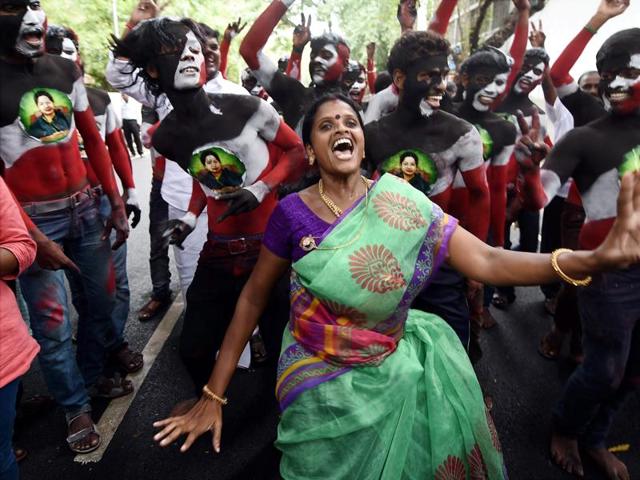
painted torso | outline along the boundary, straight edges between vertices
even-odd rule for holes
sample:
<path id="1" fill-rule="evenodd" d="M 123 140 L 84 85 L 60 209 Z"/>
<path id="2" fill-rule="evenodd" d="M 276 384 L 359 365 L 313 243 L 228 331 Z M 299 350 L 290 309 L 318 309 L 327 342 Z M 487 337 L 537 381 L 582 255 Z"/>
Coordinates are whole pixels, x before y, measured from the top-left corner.
<path id="1" fill-rule="evenodd" d="M 0 60 L 0 151 L 0 157 L 5 169 L 5 178 L 12 191 L 20 201 L 38 201 L 61 197 L 77 191 L 86 184 L 86 172 L 79 153 L 74 115 L 74 111 L 84 111 L 87 107 L 87 100 L 80 73 L 74 63 L 57 56 L 45 54 L 32 63 L 13 64 Z M 54 123 L 56 127 L 49 133 L 37 128 L 37 123 L 43 116 L 34 99 L 34 95 L 44 90 L 53 100 L 55 115 L 59 120 Z M 60 130 L 52 135 L 53 130 Z M 68 125 L 68 129 L 61 128 Z"/>
<path id="2" fill-rule="evenodd" d="M 380 173 L 387 172 L 398 174 L 394 170 L 399 168 L 400 154 L 411 150 L 419 156 L 418 169 L 429 189 L 423 193 L 432 198 L 450 189 L 457 170 L 466 171 L 483 166 L 479 134 L 469 123 L 445 112 L 439 111 L 429 117 L 416 119 L 410 122 L 401 122 L 397 111 L 378 121 L 367 125 L 365 130 L 367 150 L 366 158 L 373 169 Z M 447 205 L 441 205 L 446 211 Z"/>

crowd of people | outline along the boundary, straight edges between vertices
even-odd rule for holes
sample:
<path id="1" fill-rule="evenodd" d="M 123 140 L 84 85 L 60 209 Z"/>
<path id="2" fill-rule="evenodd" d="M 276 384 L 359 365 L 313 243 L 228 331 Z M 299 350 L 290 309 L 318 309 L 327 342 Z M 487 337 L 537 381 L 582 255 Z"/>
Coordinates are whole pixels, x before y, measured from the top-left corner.
<path id="1" fill-rule="evenodd" d="M 281 409 L 276 445 L 282 453 L 280 475 L 286 479 L 339 478 L 508 478 L 498 433 L 472 365 L 483 355 L 478 337 L 495 323 L 489 307 L 507 309 L 515 300 L 515 285 L 541 285 L 553 326 L 540 341 L 539 354 L 556 360 L 567 336 L 575 367 L 551 416 L 550 458 L 566 472 L 583 477 L 582 455 L 588 455 L 611 480 L 630 480 L 626 466 L 606 448 L 607 433 L 618 408 L 640 380 L 640 28 L 621 30 L 605 40 L 596 57 L 597 71 L 585 72 L 576 82 L 569 72 L 602 24 L 625 12 L 631 0 L 601 0 L 596 12 L 555 60 L 546 53 L 543 26 L 529 25 L 530 0 L 512 0 L 518 17 L 510 51 L 484 45 L 451 70 L 451 47 L 445 37 L 457 0 L 441 0 L 426 32 L 416 30 L 416 0 L 401 0 L 397 6 L 400 29 L 383 71 L 376 71 L 376 44 L 368 44 L 365 65 L 352 58 L 348 40 L 331 32 L 312 38 L 309 17 L 294 28 L 291 54 L 274 61 L 263 48 L 295 0 L 272 0 L 248 29 L 238 49 L 247 66 L 238 84 L 227 79 L 227 58 L 233 39 L 247 27 L 238 18 L 222 34 L 196 19 L 165 17 L 155 0 L 139 0 L 120 38 L 112 37 L 106 79 L 124 100 L 120 116 L 106 91 L 84 85 L 81 41 L 71 26 L 51 25 L 38 0 L 0 0 L 0 459 L 0 480 L 18 479 L 17 459 L 26 453 L 11 442 L 21 379 L 37 355 L 49 393 L 66 416 L 68 448 L 79 455 L 96 450 L 102 442 L 90 410 L 92 398 L 118 398 L 134 392 L 127 375 L 143 369 L 143 356 L 129 347 L 124 332 L 130 309 L 126 241 L 143 214 L 130 162 L 148 148 L 153 172 L 149 209 L 151 298 L 137 314 L 140 321 L 155 319 L 171 301 L 169 251 L 171 244 L 186 306 L 179 353 L 194 385 L 195 399 L 177 404 L 165 419 L 157 422 L 155 440 L 164 447 L 184 436 L 183 452 L 207 431 L 219 453 L 225 392 L 237 367 L 262 362 L 272 366 L 276 396 Z M 310 85 L 302 82 L 302 57 L 308 44 Z M 77 333 L 73 333 L 67 287 L 78 316 Z M 535 104 L 530 92 L 542 85 L 544 105 Z M 513 249 L 511 226 L 517 221 L 520 238 Z M 142 104 L 142 126 L 134 107 L 131 98 Z"/>

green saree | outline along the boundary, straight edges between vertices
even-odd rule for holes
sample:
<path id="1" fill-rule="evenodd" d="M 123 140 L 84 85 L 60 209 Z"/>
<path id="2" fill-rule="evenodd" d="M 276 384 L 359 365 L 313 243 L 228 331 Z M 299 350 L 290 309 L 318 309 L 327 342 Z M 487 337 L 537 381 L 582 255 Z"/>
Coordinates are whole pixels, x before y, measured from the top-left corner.
<path id="1" fill-rule="evenodd" d="M 293 264 L 290 323 L 285 331 L 278 372 L 277 395 L 283 410 L 276 445 L 282 451 L 281 474 L 284 479 L 506 479 L 499 441 L 491 419 L 484 406 L 483 396 L 468 358 L 454 331 L 439 317 L 408 308 L 446 256 L 447 243 L 457 223 L 406 182 L 391 175 L 384 175 L 367 195 L 314 242 L 318 246 Z"/>

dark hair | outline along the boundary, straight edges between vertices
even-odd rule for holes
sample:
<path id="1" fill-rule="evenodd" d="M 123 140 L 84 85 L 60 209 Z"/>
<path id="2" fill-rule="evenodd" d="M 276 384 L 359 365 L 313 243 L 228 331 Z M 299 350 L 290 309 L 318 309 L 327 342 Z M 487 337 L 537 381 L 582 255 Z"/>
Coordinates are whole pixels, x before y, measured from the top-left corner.
<path id="1" fill-rule="evenodd" d="M 486 68 L 496 72 L 496 74 L 505 73 L 509 72 L 511 68 L 511 63 L 506 55 L 498 49 L 491 47 L 486 47 L 474 53 L 464 61 L 460 68 L 461 73 L 465 73 L 469 75 L 475 70 L 481 68 Z"/>
<path id="2" fill-rule="evenodd" d="M 219 162 L 221 161 L 218 155 L 215 151 L 216 150 L 206 150 L 200 154 L 200 161 L 203 166 L 206 165 L 205 160 L 206 162 L 206 157 L 211 156 L 215 157 Z"/>
<path id="3" fill-rule="evenodd" d="M 33 97 L 34 99 L 34 103 L 38 104 L 38 98 L 42 96 L 44 96 L 48 98 L 51 102 L 55 103 L 53 98 L 51 94 L 44 90 L 39 90 L 37 91 L 36 91 Z"/>
<path id="4" fill-rule="evenodd" d="M 597 53 L 596 58 L 597 71 L 601 72 L 613 68 L 617 65 L 622 66 L 626 66 L 629 62 L 631 56 L 640 53 L 640 28 L 632 28 L 620 31 L 614 34 L 605 41 Z"/>
<path id="5" fill-rule="evenodd" d="M 304 117 L 302 127 L 302 138 L 304 145 L 310 145 L 311 141 L 311 133 L 316 114 L 321 106 L 330 101 L 338 101 L 348 104 L 355 114 L 362 129 L 364 129 L 364 124 L 357 105 L 351 98 L 341 93 L 330 93 L 316 99 L 307 111 Z"/>
<path id="6" fill-rule="evenodd" d="M 214 38 L 218 41 L 220 36 L 219 31 L 218 31 L 212 28 L 208 25 L 204 23 L 200 22 L 199 21 L 198 25 L 203 35 L 208 38 Z"/>
<path id="7" fill-rule="evenodd" d="M 416 166 L 417 166 L 419 162 L 419 158 L 418 157 L 414 152 L 410 151 L 406 151 L 402 153 L 401 153 L 399 157 L 399 164 L 402 165 L 404 159 L 408 157 L 414 159 Z"/>
<path id="8" fill-rule="evenodd" d="M 599 75 L 598 71 L 592 70 L 591 71 L 587 71 L 581 74 L 577 81 L 578 85 L 582 82 L 583 78 L 590 75 Z"/>
<path id="9" fill-rule="evenodd" d="M 546 51 L 542 48 L 533 48 L 527 50 L 524 55 L 523 64 L 536 64 L 542 62 L 547 66 L 548 66 L 550 62 L 550 58 Z"/>
<path id="10" fill-rule="evenodd" d="M 340 45 L 344 45 L 348 50 L 349 48 L 348 44 L 344 38 L 334 33 L 325 33 L 321 35 L 313 38 L 312 38 L 310 43 L 311 51 L 317 50 L 321 48 L 326 44 Z"/>
<path id="11" fill-rule="evenodd" d="M 420 59 L 432 56 L 448 56 L 450 49 L 449 42 L 441 36 L 433 32 L 425 31 L 407 31 L 396 41 L 391 50 L 388 61 L 387 69 L 391 76 L 396 69 L 406 73 L 410 66 Z"/>
<path id="12" fill-rule="evenodd" d="M 140 23 L 121 40 L 112 35 L 112 43 L 111 48 L 114 56 L 128 58 L 128 70 L 123 70 L 123 74 L 130 74 L 139 69 L 134 82 L 139 78 L 143 80 L 150 92 L 157 97 L 163 91 L 157 78 L 152 78 L 146 71 L 147 67 L 155 64 L 156 58 L 163 48 L 170 49 L 184 47 L 175 32 L 175 27 L 182 25 L 193 32 L 204 50 L 205 48 L 206 40 L 199 25 L 193 20 L 186 18 L 179 20 L 174 20 L 167 17 L 161 17 L 144 21 Z"/>
<path id="13" fill-rule="evenodd" d="M 384 70 L 379 72 L 375 81 L 374 86 L 375 92 L 377 93 L 385 89 L 391 85 L 393 81 L 392 77 L 388 71 Z"/>

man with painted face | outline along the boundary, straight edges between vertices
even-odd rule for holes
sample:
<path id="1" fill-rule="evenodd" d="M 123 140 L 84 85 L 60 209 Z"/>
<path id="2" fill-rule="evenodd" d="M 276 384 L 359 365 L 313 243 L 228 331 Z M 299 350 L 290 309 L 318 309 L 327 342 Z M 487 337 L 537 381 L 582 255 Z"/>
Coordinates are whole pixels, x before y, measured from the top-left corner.
<path id="1" fill-rule="evenodd" d="M 526 117 L 531 117 L 534 110 L 542 113 L 534 103 L 529 99 L 529 95 L 536 87 L 542 83 L 545 71 L 549 64 L 549 57 L 545 50 L 541 48 L 533 48 L 526 51 L 524 57 L 522 66 L 509 93 L 496 109 L 496 111 L 508 113 L 515 116 L 518 111 L 522 111 Z"/>
<path id="2" fill-rule="evenodd" d="M 397 168 L 399 156 L 411 151 L 418 156 L 418 170 L 429 183 L 428 196 L 445 211 L 449 211 L 453 181 L 457 171 L 461 172 L 469 193 L 469 211 L 467 228 L 479 238 L 485 240 L 488 232 L 489 210 L 489 195 L 485 172 L 481 140 L 477 130 L 469 123 L 439 109 L 444 90 L 448 67 L 449 43 L 435 33 L 410 31 L 405 33 L 394 45 L 389 56 L 388 69 L 393 75 L 394 84 L 399 92 L 399 106 L 394 112 L 378 121 L 368 124 L 365 130 L 367 150 L 366 155 L 371 170 L 381 173 Z M 464 292 L 464 279 L 453 270 L 443 268 L 431 285 L 417 300 L 416 307 L 441 315 L 456 331 L 464 345 L 468 346 L 469 334 L 469 315 Z"/>
<path id="3" fill-rule="evenodd" d="M 6 183 L 22 206 L 25 220 L 38 243 L 38 265 L 32 266 L 20 279 L 22 292 L 28 303 L 32 330 L 41 347 L 40 364 L 50 391 L 67 415 L 69 448 L 78 453 L 85 453 L 98 447 L 100 439 L 91 419 L 88 388 L 97 394 L 112 397 L 132 392 L 131 383 L 101 379 L 105 361 L 105 346 L 113 334 L 111 315 L 113 304 L 113 284 L 110 273 L 111 258 L 108 231 L 114 226 L 118 233 L 115 249 L 127 239 L 128 227 L 124 205 L 113 180 L 111 163 L 90 108 L 80 70 L 73 62 L 43 52 L 47 18 L 37 0 L 0 0 L 0 153 Z M 40 265 L 53 266 L 63 257 L 60 247 L 78 265 L 88 300 L 92 307 L 85 319 L 79 323 L 77 353 L 73 351 L 63 271 L 44 270 Z M 39 116 L 32 95 L 37 91 L 47 91 L 67 117 L 70 127 L 66 135 L 51 141 L 29 135 L 27 130 Z M 111 203 L 112 209 L 106 232 L 99 219 L 78 145 L 77 132 L 81 134 L 92 167 Z"/>
<path id="4" fill-rule="evenodd" d="M 503 246 L 507 197 L 507 166 L 515 146 L 516 132 L 515 125 L 489 110 L 495 101 L 502 95 L 506 88 L 509 73 L 511 69 L 511 60 L 497 49 L 489 48 L 474 54 L 466 60 L 461 68 L 464 72 L 461 77 L 461 82 L 464 89 L 462 103 L 455 105 L 453 113 L 476 126 L 482 139 L 484 160 L 488 163 L 487 177 L 490 189 L 490 224 L 489 233 L 492 245 Z M 467 211 L 468 202 L 462 201 L 463 207 L 456 205 L 462 213 Z"/>
<path id="5" fill-rule="evenodd" d="M 593 75 L 581 76 L 577 84 L 569 73 L 591 39 L 595 36 L 600 28 L 610 20 L 624 13 L 629 5 L 629 0 L 601 0 L 595 13 L 572 40 L 558 57 L 550 70 L 550 75 L 554 85 L 563 104 L 567 107 L 574 117 L 575 126 L 582 126 L 602 116 L 606 113 L 599 87 L 599 80 L 594 84 Z M 589 91 L 585 91 L 583 86 L 583 85 L 590 84 Z"/>
<path id="6" fill-rule="evenodd" d="M 182 356 L 197 389 L 206 383 L 239 294 L 256 261 L 266 223 L 276 203 L 276 188 L 281 182 L 294 180 L 304 170 L 302 142 L 266 101 L 247 95 L 207 94 L 202 88 L 206 79 L 202 41 L 198 27 L 189 18 L 178 21 L 160 18 L 141 23 L 122 40 L 116 40 L 114 55 L 129 59 L 130 67 L 138 69 L 148 88 L 167 97 L 174 108 L 162 121 L 153 135 L 152 145 L 160 154 L 171 159 L 193 177 L 193 189 L 188 212 L 180 219 L 170 222 L 167 233 L 178 246 L 193 229 L 197 219 L 206 206 L 209 220 L 208 239 L 203 248 L 194 277 L 186 296 L 187 307 L 181 341 Z M 222 189 L 216 185 L 199 182 L 206 167 L 207 158 L 211 152 L 213 170 L 216 157 L 220 167 L 215 170 L 231 169 L 241 181 Z M 280 331 L 274 326 L 286 319 L 273 316 L 278 306 L 275 301 L 270 312 L 272 325 L 260 331 L 266 336 L 272 335 L 274 344 L 278 344 Z"/>
<path id="7" fill-rule="evenodd" d="M 262 51 L 271 33 L 295 0 L 273 0 L 263 13 L 258 17 L 246 35 L 240 47 L 240 53 L 260 83 L 281 109 L 286 123 L 293 128 L 298 127 L 308 107 L 315 98 L 332 91 L 340 91 L 343 72 L 349 62 L 350 50 L 345 41 L 337 35 L 326 33 L 311 40 L 311 60 L 309 66 L 312 83 L 308 88 L 299 81 L 279 71 L 276 64 Z"/>
<path id="8" fill-rule="evenodd" d="M 107 148 L 115 171 L 121 181 L 125 194 L 123 198 L 128 216 L 133 215 L 132 228 L 136 227 L 140 219 L 141 211 L 134 182 L 131 163 L 125 144 L 120 121 L 107 92 L 93 87 L 87 87 L 87 96 L 100 134 Z M 143 359 L 141 353 L 132 351 L 124 338 L 124 331 L 130 308 L 130 293 L 126 266 L 127 248 L 126 244 L 113 252 L 112 257 L 116 283 L 115 302 L 112 317 L 115 335 L 107 347 L 110 355 L 117 367 L 125 373 L 132 373 L 142 369 Z M 74 31 L 66 27 L 49 25 L 46 34 L 46 52 L 74 61 L 82 72 L 85 66 L 79 53 L 79 38 Z M 109 200 L 86 157 L 83 153 L 89 181 L 98 200 L 99 210 L 103 223 L 107 221 L 111 210 Z M 81 284 L 75 275 L 69 274 L 68 278 L 72 287 L 73 303 L 80 316 L 86 315 L 89 307 Z M 110 241 L 115 243 L 115 236 L 113 232 Z"/>
<path id="9" fill-rule="evenodd" d="M 367 82 L 366 71 L 364 66 L 358 62 L 354 61 L 350 61 L 343 75 L 343 90 L 347 92 L 350 98 L 358 105 L 362 106 L 364 96 L 366 92 Z"/>
<path id="10" fill-rule="evenodd" d="M 127 58 L 111 58 L 107 67 L 106 78 L 113 87 L 130 96 L 145 106 L 155 109 L 161 121 L 173 108 L 165 94 L 150 90 L 137 71 L 132 69 Z M 193 180 L 173 159 L 162 157 L 165 164 L 161 187 L 161 196 L 169 206 L 168 213 L 169 221 L 181 218 L 187 213 L 192 192 Z M 180 280 L 182 293 L 185 298 L 196 269 L 199 255 L 207 235 L 207 214 L 202 214 L 198 219 L 194 230 L 186 239 L 180 248 L 174 247 L 174 256 Z M 219 71 L 220 53 L 218 39 L 220 34 L 208 26 L 199 22 L 198 26 L 205 36 L 205 47 L 206 83 L 203 87 L 207 93 L 248 94 L 241 86 L 225 79 Z M 123 39 L 142 21 L 154 18 L 160 14 L 161 9 L 153 0 L 140 0 L 130 16 Z M 142 314 L 148 319 L 148 314 L 152 315 L 165 303 L 154 298 L 143 308 Z"/>
<path id="11" fill-rule="evenodd" d="M 585 358 L 567 382 L 563 395 L 554 412 L 551 452 L 555 461 L 567 471 L 581 475 L 583 471 L 578 448 L 578 442 L 611 479 L 630 479 L 624 465 L 604 445 L 614 415 L 625 396 L 640 380 L 640 290 L 637 286 L 640 281 L 640 268 L 636 266 L 599 275 L 578 292 Z M 616 33 L 603 44 L 597 55 L 597 67 L 601 78 L 600 89 L 610 110 L 606 115 L 584 126 L 575 128 L 556 144 L 541 170 L 532 167 L 531 175 L 541 175 L 541 188 L 535 192 L 538 206 L 553 198 L 562 183 L 572 176 L 582 198 L 587 218 L 580 234 L 580 248 L 593 249 L 602 243 L 617 215 L 616 198 L 620 189 L 620 178 L 625 172 L 640 171 L 640 29 L 634 28 Z M 536 145 L 524 137 L 523 153 L 529 153 Z"/>

